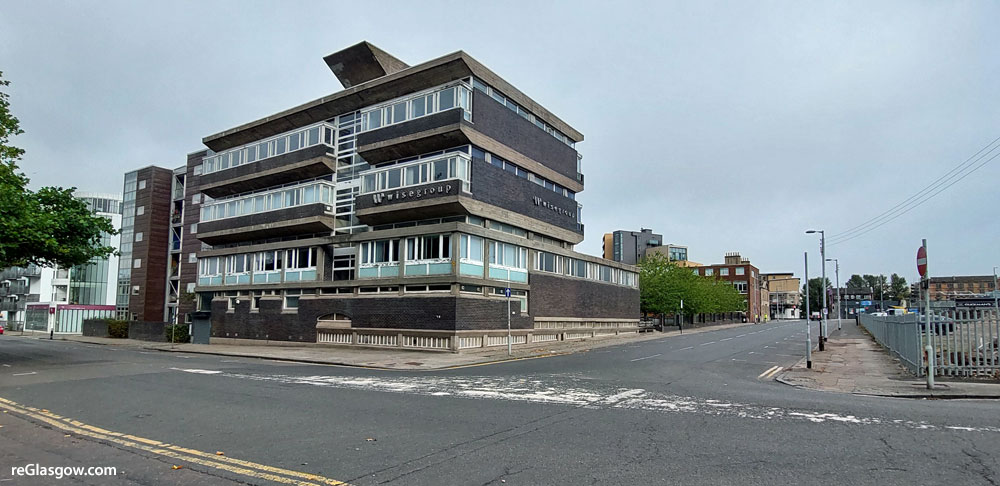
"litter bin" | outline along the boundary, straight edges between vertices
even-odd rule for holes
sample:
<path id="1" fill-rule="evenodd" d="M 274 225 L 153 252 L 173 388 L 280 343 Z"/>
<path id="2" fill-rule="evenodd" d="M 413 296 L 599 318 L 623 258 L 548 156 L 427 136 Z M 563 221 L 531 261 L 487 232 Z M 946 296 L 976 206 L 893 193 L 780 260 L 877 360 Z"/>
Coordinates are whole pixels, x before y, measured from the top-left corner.
<path id="1" fill-rule="evenodd" d="M 191 320 L 191 342 L 195 344 L 209 344 L 210 339 L 211 321 L 211 311 L 197 311 L 189 313 Z"/>

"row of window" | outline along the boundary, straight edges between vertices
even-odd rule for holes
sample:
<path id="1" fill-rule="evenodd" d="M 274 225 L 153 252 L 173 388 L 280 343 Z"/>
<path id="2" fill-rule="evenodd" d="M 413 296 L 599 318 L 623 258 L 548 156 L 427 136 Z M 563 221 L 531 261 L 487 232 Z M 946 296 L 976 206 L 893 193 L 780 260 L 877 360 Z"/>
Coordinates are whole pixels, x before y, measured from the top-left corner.
<path id="1" fill-rule="evenodd" d="M 466 120 L 470 120 L 471 90 L 464 85 L 457 85 L 430 92 L 424 92 L 391 101 L 385 104 L 366 110 L 362 111 L 362 131 L 368 131 L 400 123 L 457 107 L 461 107 L 464 111 Z"/>
<path id="2" fill-rule="evenodd" d="M 333 204 L 335 185 L 328 181 L 320 180 L 305 183 L 290 187 L 229 199 L 220 200 L 205 204 L 201 210 L 201 221 L 204 222 L 270 211 L 290 207 L 321 202 L 328 204 Z"/>
<path id="3" fill-rule="evenodd" d="M 524 169 L 519 166 L 477 146 L 471 146 L 471 152 L 473 157 L 482 159 L 491 164 L 512 174 L 530 181 L 556 193 L 575 200 L 575 193 L 566 188 Z"/>
<path id="4" fill-rule="evenodd" d="M 203 158 L 202 173 L 206 174 L 245 164 L 324 143 L 333 147 L 334 141 L 334 127 L 326 123 L 319 123 L 276 136 L 269 139 Z"/>
<path id="5" fill-rule="evenodd" d="M 251 253 L 213 257 L 205 257 L 198 259 L 199 269 L 199 276 L 213 276 L 220 275 L 224 272 L 228 275 L 249 273 L 252 269 L 255 273 L 288 270 L 315 269 L 317 262 L 317 247 L 280 250 L 271 250 Z"/>
<path id="6" fill-rule="evenodd" d="M 566 136 L 556 129 L 552 127 L 527 110 L 503 95 L 503 94 L 478 79 L 472 78 L 473 87 L 492 97 L 495 100 L 521 116 L 558 140 L 571 147 L 575 147 L 575 143 Z"/>
<path id="7" fill-rule="evenodd" d="M 739 276 L 745 275 L 745 267 L 734 267 L 734 275 Z M 719 268 L 719 276 L 730 276 L 729 268 Z M 714 268 L 704 268 L 704 276 L 714 276 Z M 699 270 L 700 269 L 696 268 L 692 270 L 694 274 L 699 275 Z"/>
<path id="8" fill-rule="evenodd" d="M 414 186 L 436 181 L 442 181 L 450 179 L 460 179 L 463 183 L 463 191 L 470 191 L 471 161 L 460 152 L 432 160 L 411 162 L 403 165 L 393 165 L 387 168 L 375 169 L 362 175 L 362 194 L 392 189 Z"/>
<path id="9" fill-rule="evenodd" d="M 637 273 L 579 259 L 567 257 L 546 252 L 536 252 L 534 266 L 534 270 L 575 277 L 614 283 L 631 287 L 638 287 Z"/>
<path id="10" fill-rule="evenodd" d="M 417 237 L 408 237 L 403 240 L 397 239 L 389 239 L 361 242 L 359 250 L 362 265 L 385 263 L 399 263 L 400 245 L 405 244 L 407 261 L 434 259 L 451 259 L 451 252 L 450 235 L 445 234 L 441 235 L 429 235 Z"/>
<path id="11" fill-rule="evenodd" d="M 324 288 L 320 289 L 290 289 L 282 291 L 277 290 L 235 291 L 215 292 L 215 297 L 225 298 L 227 302 L 227 309 L 233 311 L 241 301 L 249 301 L 251 311 L 259 311 L 261 299 L 266 296 L 282 296 L 282 310 L 296 310 L 299 306 L 301 295 L 313 295 L 354 294 L 354 288 Z M 437 285 L 407 285 L 403 287 L 403 293 L 451 292 L 451 284 L 439 284 Z M 386 286 L 382 287 L 358 287 L 358 294 L 369 294 L 386 293 L 397 294 L 401 288 L 397 286 Z M 511 289 L 511 298 L 518 302 L 522 313 L 527 312 L 528 291 Z M 470 285 L 460 285 L 460 293 L 483 294 L 485 287 Z M 506 287 L 486 287 L 486 293 L 492 297 L 506 297 Z M 208 299 L 202 299 L 198 309 L 205 310 L 210 310 L 210 298 L 213 294 L 201 294 Z"/>

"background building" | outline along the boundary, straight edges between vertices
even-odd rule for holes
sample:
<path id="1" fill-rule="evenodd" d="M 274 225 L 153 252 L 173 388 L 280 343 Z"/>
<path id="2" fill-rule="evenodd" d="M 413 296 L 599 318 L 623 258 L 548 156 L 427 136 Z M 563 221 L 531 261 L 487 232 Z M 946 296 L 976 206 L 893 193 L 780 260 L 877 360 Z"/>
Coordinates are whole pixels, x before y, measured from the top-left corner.
<path id="1" fill-rule="evenodd" d="M 583 190 L 582 157 L 575 149 L 584 136 L 464 52 L 456 52 L 412 67 L 364 41 L 324 58 L 346 90 L 202 139 L 209 150 L 188 155 L 182 242 L 182 281 L 191 260 L 197 261 L 198 306 L 211 310 L 213 338 L 285 340 L 373 346 L 397 346 L 451 350 L 505 344 L 508 317 L 518 344 L 637 330 L 638 284 L 634 267 L 577 253 L 572 248 L 583 239 L 584 228 L 576 195 Z M 508 288 L 514 311 L 507 313 Z"/>
<path id="2" fill-rule="evenodd" d="M 112 255 L 106 258 L 95 258 L 85 264 L 70 268 L 44 268 L 35 266 L 7 269 L 0 273 L 0 309 L 5 315 L 0 320 L 6 320 L 12 328 L 39 331 L 53 330 L 58 333 L 81 333 L 82 320 L 86 318 L 113 316 L 115 299 L 115 270 L 118 265 L 118 255 Z M 85 202 L 92 211 L 109 219 L 116 230 L 121 229 L 121 197 L 117 195 L 82 192 L 76 192 L 73 196 Z M 101 243 L 106 246 L 119 247 L 119 236 L 104 234 Z"/>
<path id="3" fill-rule="evenodd" d="M 759 318 L 763 320 L 768 319 L 768 310 L 761 305 L 763 295 L 767 302 L 767 295 L 762 293 L 762 281 L 758 269 L 750 263 L 749 259 L 742 258 L 738 252 L 726 253 L 724 263 L 696 267 L 692 269 L 695 274 L 707 277 L 713 277 L 731 282 L 741 294 L 746 294 L 747 304 L 747 317 L 751 320 Z"/>
<path id="4" fill-rule="evenodd" d="M 761 274 L 762 279 L 769 292 L 769 299 L 763 301 L 769 302 L 769 314 L 771 319 L 800 319 L 800 305 L 801 295 L 800 278 L 794 277 L 794 273 L 767 273 Z"/>
<path id="5" fill-rule="evenodd" d="M 621 230 L 604 234 L 602 250 L 604 259 L 635 265 L 650 252 L 655 252 L 663 255 L 671 261 L 686 261 L 688 257 L 687 247 L 670 244 L 664 244 L 662 235 L 652 233 L 651 229 L 642 228 L 640 232 Z"/>
<path id="6" fill-rule="evenodd" d="M 994 275 L 982 275 L 980 276 L 953 276 L 931 277 L 929 283 L 930 300 L 932 309 L 954 309 L 958 307 L 964 307 L 970 302 L 981 301 L 985 302 L 994 298 L 994 294 L 997 290 L 994 285 Z M 925 301 L 919 280 L 911 285 L 911 307 L 922 309 Z"/>

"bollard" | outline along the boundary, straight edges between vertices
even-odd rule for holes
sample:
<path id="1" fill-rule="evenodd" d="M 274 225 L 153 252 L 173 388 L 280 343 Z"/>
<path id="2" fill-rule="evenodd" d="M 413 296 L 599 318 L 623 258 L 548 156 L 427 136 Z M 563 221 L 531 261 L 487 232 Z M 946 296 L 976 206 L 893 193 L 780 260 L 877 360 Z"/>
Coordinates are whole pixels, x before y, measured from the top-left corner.
<path id="1" fill-rule="evenodd" d="M 927 354 L 927 382 L 926 386 L 929 390 L 934 388 L 934 354 L 933 347 L 929 344 L 925 346 L 925 351 Z"/>

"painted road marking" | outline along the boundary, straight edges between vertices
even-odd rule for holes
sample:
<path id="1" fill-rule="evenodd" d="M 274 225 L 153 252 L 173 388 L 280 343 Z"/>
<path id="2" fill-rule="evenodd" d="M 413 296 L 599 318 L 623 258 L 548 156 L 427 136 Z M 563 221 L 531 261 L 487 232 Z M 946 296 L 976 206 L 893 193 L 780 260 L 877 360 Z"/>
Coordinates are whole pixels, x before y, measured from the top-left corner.
<path id="1" fill-rule="evenodd" d="M 927 422 L 885 417 L 868 417 L 809 410 L 766 406 L 687 396 L 670 395 L 640 388 L 620 388 L 613 384 L 597 383 L 583 379 L 571 379 L 555 381 L 527 376 L 507 377 L 484 376 L 454 377 L 381 375 L 375 376 L 332 376 L 324 375 L 302 376 L 231 373 L 225 372 L 222 377 L 272 383 L 428 396 L 450 399 L 486 399 L 559 405 L 597 409 L 639 410 L 658 413 L 687 413 L 755 420 L 800 420 L 816 424 L 820 423 L 896 427 L 918 430 L 975 432 L 1000 434 L 1000 427 L 959 424 L 931 424 Z M 772 374 L 781 370 L 781 366 L 773 366 Z"/>
<path id="2" fill-rule="evenodd" d="M 693 349 L 693 346 L 689 346 L 684 348 L 679 349 L 679 351 Z"/>
<path id="3" fill-rule="evenodd" d="M 710 341 L 712 342 L 708 342 L 700 344 L 700 346 L 704 346 L 708 345 L 713 344 L 716 342 L 714 341 Z"/>
<path id="4" fill-rule="evenodd" d="M 60 416 L 46 410 L 19 404 L 12 401 L 0 398 L 0 408 L 47 424 L 73 434 L 84 436 L 132 449 L 140 450 L 183 462 L 191 463 L 261 480 L 303 486 L 316 486 L 325 485 L 334 486 L 347 485 L 343 482 L 317 475 L 279 468 L 187 448 L 131 435 L 119 433 L 88 425 L 78 421 Z"/>
<path id="5" fill-rule="evenodd" d="M 633 359 L 629 361 L 633 362 L 648 359 L 660 356 L 663 354 L 661 353 L 641 358 Z"/>
<path id="6" fill-rule="evenodd" d="M 728 338 L 720 339 L 720 342 L 725 341 L 727 341 L 733 339 L 731 336 L 730 338 Z"/>
<path id="7" fill-rule="evenodd" d="M 758 379 L 762 379 L 764 378 L 771 379 L 774 375 L 783 370 L 782 366 L 773 366 L 758 376 Z"/>
<path id="8" fill-rule="evenodd" d="M 32 371 L 34 372 L 16 373 L 11 375 L 14 376 L 19 376 L 34 375 L 38 373 L 36 372 Z"/>

